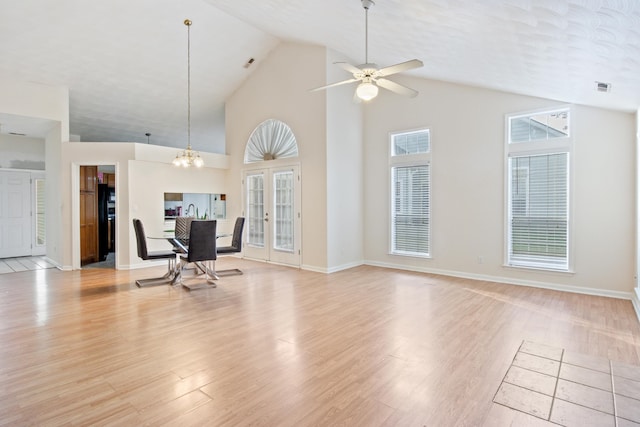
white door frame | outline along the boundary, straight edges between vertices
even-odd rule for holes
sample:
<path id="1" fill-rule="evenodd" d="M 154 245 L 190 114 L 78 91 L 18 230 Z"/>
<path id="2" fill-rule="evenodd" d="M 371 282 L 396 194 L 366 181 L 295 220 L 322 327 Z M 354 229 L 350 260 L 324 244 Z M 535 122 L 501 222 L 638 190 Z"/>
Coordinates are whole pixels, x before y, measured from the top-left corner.
<path id="1" fill-rule="evenodd" d="M 264 163 L 258 163 L 252 168 L 245 168 L 242 172 L 242 187 L 243 215 L 247 219 L 243 240 L 244 256 L 247 258 L 261 260 L 274 263 L 299 267 L 301 262 L 301 176 L 299 164 L 273 163 L 268 165 Z M 293 194 L 293 215 L 294 225 L 293 248 L 289 250 L 274 248 L 275 208 L 275 195 L 273 189 L 273 175 L 284 171 L 292 171 L 294 183 Z M 256 174 L 263 174 L 263 196 L 265 229 L 264 247 L 256 246 L 248 243 L 250 225 L 248 212 L 247 177 Z"/>
<path id="2" fill-rule="evenodd" d="M 46 180 L 46 175 L 45 170 L 41 172 L 31 172 L 31 198 L 32 220 L 31 231 L 32 229 L 32 235 L 31 239 L 32 249 L 31 254 L 36 256 L 46 255 L 46 231 L 45 234 L 45 243 L 42 245 L 38 244 L 37 239 L 37 195 L 36 180 Z M 45 208 L 45 224 L 47 213 Z M 45 199 L 46 197 L 46 191 L 45 193 Z"/>
<path id="3" fill-rule="evenodd" d="M 120 172 L 120 163 L 116 161 L 84 161 L 80 162 L 72 162 L 71 167 L 71 219 L 72 223 L 71 227 L 72 247 L 72 270 L 76 270 L 81 269 L 80 224 L 80 166 L 115 166 L 116 196 L 116 202 L 115 207 L 116 211 L 115 242 L 115 269 L 118 270 L 120 265 L 120 256 L 118 233 L 120 221 L 116 220 L 120 216 L 118 200 L 122 200 L 119 193 L 121 187 L 119 182 Z"/>

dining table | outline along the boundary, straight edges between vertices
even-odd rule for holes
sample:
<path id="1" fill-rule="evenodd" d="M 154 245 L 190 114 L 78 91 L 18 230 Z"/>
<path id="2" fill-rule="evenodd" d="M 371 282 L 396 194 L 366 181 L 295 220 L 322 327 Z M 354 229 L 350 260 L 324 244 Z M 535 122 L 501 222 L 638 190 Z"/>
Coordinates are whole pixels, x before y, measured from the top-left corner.
<path id="1" fill-rule="evenodd" d="M 176 236 L 174 232 L 167 231 L 161 236 L 148 236 L 147 238 L 154 240 L 167 240 L 172 246 L 177 255 L 183 255 L 188 254 L 189 242 L 188 237 L 180 236 Z M 207 268 L 203 263 L 199 262 L 194 263 L 197 269 L 198 269 L 203 273 L 207 273 L 216 279 L 220 279 L 215 272 L 215 261 L 213 261 L 213 271 Z M 181 278 L 181 273 L 182 267 L 180 263 L 176 261 L 174 271 L 171 278 L 170 284 L 175 285 Z M 231 237 L 232 233 L 216 233 L 216 239 L 227 237 Z"/>

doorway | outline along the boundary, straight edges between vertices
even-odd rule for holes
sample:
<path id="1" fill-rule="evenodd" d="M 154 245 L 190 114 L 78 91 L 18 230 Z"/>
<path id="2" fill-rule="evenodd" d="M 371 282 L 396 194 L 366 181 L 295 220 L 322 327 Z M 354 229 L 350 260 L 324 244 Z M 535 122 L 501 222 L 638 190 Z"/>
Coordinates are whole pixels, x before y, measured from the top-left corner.
<path id="1" fill-rule="evenodd" d="M 245 170 L 243 174 L 244 200 L 244 215 L 246 219 L 244 253 L 245 257 L 299 267 L 301 258 L 300 245 L 301 224 L 300 211 L 300 180 L 299 167 L 296 165 L 252 170 Z"/>
<path id="2" fill-rule="evenodd" d="M 115 268 L 115 246 L 116 210 L 115 204 L 116 184 L 115 165 L 81 165 L 79 172 L 79 195 L 80 259 L 82 268 Z"/>
<path id="3" fill-rule="evenodd" d="M 44 182 L 45 172 L 15 171 L 0 171 L 0 258 L 6 258 L 37 255 L 43 255 L 46 249 L 45 241 Z"/>

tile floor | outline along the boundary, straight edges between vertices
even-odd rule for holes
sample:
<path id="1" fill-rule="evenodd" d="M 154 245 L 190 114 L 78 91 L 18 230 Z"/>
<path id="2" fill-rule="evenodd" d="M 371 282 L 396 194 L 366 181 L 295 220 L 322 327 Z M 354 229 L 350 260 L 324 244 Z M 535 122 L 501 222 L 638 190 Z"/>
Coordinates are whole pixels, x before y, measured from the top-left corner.
<path id="1" fill-rule="evenodd" d="M 56 267 L 46 260 L 44 256 L 33 256 L 27 257 L 4 258 L 0 259 L 0 274 L 18 272 L 51 268 Z"/>
<path id="2" fill-rule="evenodd" d="M 494 398 L 494 402 L 548 421 L 549 425 L 580 426 L 640 427 L 640 367 L 596 357 L 570 352 L 560 348 L 524 341 L 520 347 Z"/>

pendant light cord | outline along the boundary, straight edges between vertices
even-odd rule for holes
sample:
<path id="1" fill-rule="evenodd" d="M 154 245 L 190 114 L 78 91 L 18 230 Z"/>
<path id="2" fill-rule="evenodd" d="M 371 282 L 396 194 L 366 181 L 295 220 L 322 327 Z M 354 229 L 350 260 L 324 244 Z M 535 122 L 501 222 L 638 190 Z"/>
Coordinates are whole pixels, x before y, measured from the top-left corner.
<path id="1" fill-rule="evenodd" d="M 192 23 L 191 21 L 187 19 L 184 22 L 188 29 L 188 58 L 188 150 L 191 150 L 190 139 L 190 117 L 191 113 L 190 109 L 191 99 L 191 89 L 190 66 L 190 27 Z"/>

